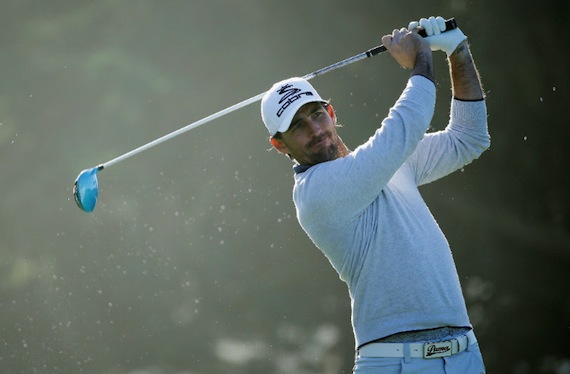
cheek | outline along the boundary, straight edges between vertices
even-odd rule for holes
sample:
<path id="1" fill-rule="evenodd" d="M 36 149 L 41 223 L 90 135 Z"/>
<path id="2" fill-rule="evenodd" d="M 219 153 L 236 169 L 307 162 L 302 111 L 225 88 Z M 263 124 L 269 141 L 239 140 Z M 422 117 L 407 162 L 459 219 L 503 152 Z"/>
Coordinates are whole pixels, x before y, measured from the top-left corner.
<path id="1" fill-rule="evenodd" d="M 307 134 L 303 131 L 296 131 L 293 135 L 292 133 L 290 137 L 288 140 L 288 146 L 291 148 L 300 148 L 306 143 L 308 138 Z"/>

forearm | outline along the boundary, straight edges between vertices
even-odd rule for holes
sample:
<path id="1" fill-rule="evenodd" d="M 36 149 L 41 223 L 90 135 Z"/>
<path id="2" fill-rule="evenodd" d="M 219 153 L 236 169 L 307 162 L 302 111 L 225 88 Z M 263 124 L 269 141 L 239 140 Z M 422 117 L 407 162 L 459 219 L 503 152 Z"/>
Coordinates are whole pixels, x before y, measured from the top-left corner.
<path id="1" fill-rule="evenodd" d="M 469 101 L 484 100 L 484 94 L 479 74 L 477 70 L 467 42 L 468 41 L 463 41 L 449 57 L 449 62 L 450 74 L 452 82 L 452 94 L 454 98 L 461 100 Z"/>
<path id="2" fill-rule="evenodd" d="M 410 76 L 417 75 L 421 75 L 435 83 L 434 71 L 433 66 L 433 59 L 431 51 L 428 49 L 424 49 L 417 52 L 415 63 Z"/>

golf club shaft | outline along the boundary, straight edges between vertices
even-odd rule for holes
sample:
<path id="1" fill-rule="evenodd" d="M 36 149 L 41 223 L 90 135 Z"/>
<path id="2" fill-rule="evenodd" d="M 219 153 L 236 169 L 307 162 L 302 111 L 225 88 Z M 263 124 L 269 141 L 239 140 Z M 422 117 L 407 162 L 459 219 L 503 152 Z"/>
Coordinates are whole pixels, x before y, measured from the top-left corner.
<path id="1" fill-rule="evenodd" d="M 97 168 L 101 170 L 142 152 L 157 145 L 195 128 L 219 118 L 251 104 L 262 99 L 266 92 L 264 92 L 233 105 L 192 123 L 141 146 L 115 158 L 105 163 L 98 165 Z M 302 77 L 308 80 L 353 63 L 367 58 L 375 56 L 387 50 L 383 44 L 366 51 L 310 73 Z M 454 18 L 446 20 L 446 31 L 453 29 L 457 27 Z M 420 30 L 419 33 L 423 38 L 427 36 L 424 30 Z"/>
<path id="2" fill-rule="evenodd" d="M 261 100 L 265 92 L 260 94 L 226 108 L 174 131 L 150 142 L 130 151 L 107 162 L 97 167 L 101 170 L 126 159 L 137 154 L 188 131 L 219 118 L 255 102 Z"/>

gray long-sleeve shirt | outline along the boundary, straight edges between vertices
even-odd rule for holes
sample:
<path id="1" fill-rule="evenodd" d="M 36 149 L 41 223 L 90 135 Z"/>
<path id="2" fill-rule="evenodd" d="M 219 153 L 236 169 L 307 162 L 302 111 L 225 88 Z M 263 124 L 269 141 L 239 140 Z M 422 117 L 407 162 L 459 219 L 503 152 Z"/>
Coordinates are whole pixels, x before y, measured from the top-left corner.
<path id="1" fill-rule="evenodd" d="M 413 76 L 382 125 L 370 139 L 345 157 L 319 164 L 296 174 L 293 196 L 299 222 L 314 243 L 327 257 L 349 289 L 356 346 L 400 332 L 428 329 L 446 326 L 471 326 L 469 320 L 457 273 L 448 242 L 418 191 L 418 186 L 438 179 L 469 163 L 489 147 L 485 101 L 467 102 L 452 100 L 449 124 L 443 131 L 426 134 L 435 106 L 435 85 L 422 76 Z"/>

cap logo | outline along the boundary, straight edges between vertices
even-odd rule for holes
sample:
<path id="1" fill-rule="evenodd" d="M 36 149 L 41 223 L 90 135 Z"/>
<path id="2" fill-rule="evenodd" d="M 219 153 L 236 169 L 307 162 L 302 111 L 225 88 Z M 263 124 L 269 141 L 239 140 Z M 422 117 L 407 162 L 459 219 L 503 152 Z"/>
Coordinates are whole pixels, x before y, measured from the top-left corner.
<path id="1" fill-rule="evenodd" d="M 300 98 L 304 95 L 309 96 L 313 96 L 313 93 L 309 91 L 301 92 L 301 89 L 293 87 L 291 84 L 287 84 L 278 89 L 277 93 L 282 96 L 278 103 L 282 106 L 279 109 L 276 114 L 279 118 L 283 113 L 292 103 Z"/>

